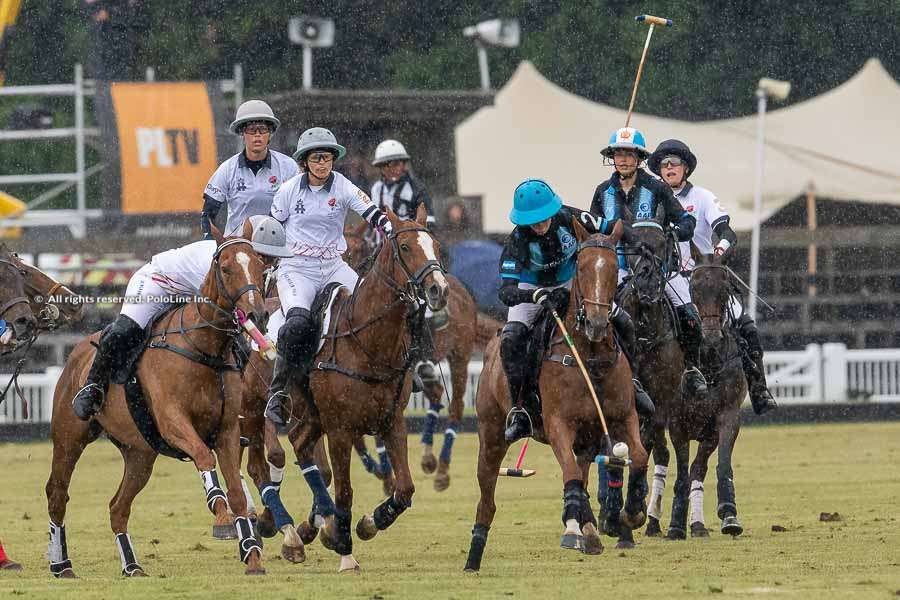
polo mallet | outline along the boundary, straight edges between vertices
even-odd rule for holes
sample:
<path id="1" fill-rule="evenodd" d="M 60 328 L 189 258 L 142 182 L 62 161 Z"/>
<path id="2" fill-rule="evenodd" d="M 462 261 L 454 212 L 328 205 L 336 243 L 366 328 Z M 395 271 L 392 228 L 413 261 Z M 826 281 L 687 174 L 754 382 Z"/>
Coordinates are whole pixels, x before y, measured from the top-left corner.
<path id="1" fill-rule="evenodd" d="M 520 451 L 514 468 L 502 467 L 499 470 L 499 476 L 520 477 L 528 477 L 533 476 L 536 472 L 536 470 L 528 469 L 521 469 L 521 468 L 528 445 L 529 439 L 526 438 Z"/>
<path id="2" fill-rule="evenodd" d="M 602 410 L 596 392 L 575 344 L 558 313 L 554 307 L 550 306 L 551 313 L 571 350 L 589 390 L 602 425 L 604 440 L 609 452 L 613 452 L 614 448 Z M 599 455 L 595 458 L 595 462 L 606 465 L 612 468 L 623 468 L 631 464 L 631 460 L 626 457 Z"/>
<path id="3" fill-rule="evenodd" d="M 637 72 L 637 73 L 626 118 L 625 127 L 629 126 L 630 120 L 636 99 L 637 90 L 648 51 L 653 31 L 656 25 L 670 27 L 674 24 L 671 19 L 663 18 L 650 15 L 640 15 L 634 18 L 636 21 L 645 23 L 649 25 L 648 32 Z"/>

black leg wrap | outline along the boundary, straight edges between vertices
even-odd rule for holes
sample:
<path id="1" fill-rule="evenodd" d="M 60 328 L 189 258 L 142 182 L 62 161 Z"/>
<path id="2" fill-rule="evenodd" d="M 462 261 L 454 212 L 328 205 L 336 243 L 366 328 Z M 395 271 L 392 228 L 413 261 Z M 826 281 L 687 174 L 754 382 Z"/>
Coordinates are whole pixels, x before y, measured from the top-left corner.
<path id="1" fill-rule="evenodd" d="M 622 488 L 623 486 L 623 471 L 620 469 L 607 469 L 607 491 L 603 508 L 606 519 L 603 528 L 606 534 L 614 537 L 619 535 L 620 523 L 620 514 L 624 505 Z"/>
<path id="2" fill-rule="evenodd" d="M 54 563 L 50 563 L 49 567 L 51 572 L 55 577 L 59 577 L 64 570 L 72 568 L 72 563 L 70 559 L 65 560 L 60 562 Z"/>
<path id="3" fill-rule="evenodd" d="M 130 537 L 127 533 L 121 533 L 116 535 L 116 541 L 119 551 L 122 564 L 122 576 L 132 576 L 135 572 L 143 570 L 136 559 Z"/>
<path id="4" fill-rule="evenodd" d="M 628 483 L 628 490 L 625 509 L 628 514 L 635 515 L 645 510 L 645 500 L 648 494 L 648 484 L 646 476 L 646 472 L 641 473 L 637 472 L 630 472 Z"/>
<path id="5" fill-rule="evenodd" d="M 201 472 L 201 476 L 206 494 L 206 503 L 211 513 L 215 514 L 215 504 L 218 499 L 225 501 L 227 505 L 227 496 L 220 486 L 217 474 L 215 470 Z"/>
<path id="6" fill-rule="evenodd" d="M 337 531 L 337 538 L 334 549 L 336 553 L 342 556 L 348 555 L 352 553 L 351 518 L 351 512 L 338 509 L 335 513 L 335 523 Z"/>
<path id="7" fill-rule="evenodd" d="M 238 534 L 239 542 L 239 558 L 245 565 L 248 561 L 251 553 L 255 549 L 261 556 L 262 549 L 258 541 L 254 536 L 251 524 L 247 517 L 235 517 L 234 524 Z"/>
<path id="8" fill-rule="evenodd" d="M 717 467 L 717 475 L 718 479 L 717 488 L 718 499 L 717 514 L 720 519 L 728 515 L 737 516 L 735 492 L 731 469 L 723 470 Z"/>
<path id="9" fill-rule="evenodd" d="M 575 519 L 581 524 L 584 518 L 583 513 L 583 506 L 589 501 L 587 493 L 583 487 L 583 482 L 580 480 L 571 480 L 565 483 L 563 497 L 564 503 L 562 515 L 562 521 L 564 526 L 569 519 Z"/>
<path id="10" fill-rule="evenodd" d="M 489 527 L 481 524 L 475 524 L 472 531 L 472 537 L 469 551 L 465 567 L 465 571 L 476 571 L 480 570 L 482 559 L 488 536 Z"/>
<path id="11" fill-rule="evenodd" d="M 671 517 L 669 529 L 678 531 L 683 534 L 686 530 L 687 524 L 689 494 L 688 485 L 689 485 L 688 476 L 678 477 L 673 487 L 673 499 Z"/>
<path id="12" fill-rule="evenodd" d="M 397 500 L 394 495 L 392 495 L 376 507 L 373 516 L 374 523 L 379 530 L 384 530 L 394 523 L 398 516 L 408 508 Z"/>

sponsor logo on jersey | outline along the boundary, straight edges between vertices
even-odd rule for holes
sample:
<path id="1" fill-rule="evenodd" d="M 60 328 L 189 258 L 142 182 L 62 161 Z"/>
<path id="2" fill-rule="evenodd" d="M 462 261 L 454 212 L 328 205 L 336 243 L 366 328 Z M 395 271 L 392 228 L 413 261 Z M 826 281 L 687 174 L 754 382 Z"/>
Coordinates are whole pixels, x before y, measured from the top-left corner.
<path id="1" fill-rule="evenodd" d="M 505 270 L 514 270 L 516 266 L 516 265 L 515 261 L 509 260 L 505 260 L 502 264 L 502 269 Z"/>
<path id="2" fill-rule="evenodd" d="M 336 204 L 336 199 L 335 197 L 331 197 L 327 202 L 328 205 L 333 208 Z"/>

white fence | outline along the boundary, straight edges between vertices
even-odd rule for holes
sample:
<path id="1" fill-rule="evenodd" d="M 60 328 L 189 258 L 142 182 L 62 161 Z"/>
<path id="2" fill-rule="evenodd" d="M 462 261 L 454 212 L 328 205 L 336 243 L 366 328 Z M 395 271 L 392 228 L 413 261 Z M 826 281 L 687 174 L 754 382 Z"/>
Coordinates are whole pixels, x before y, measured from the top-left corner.
<path id="1" fill-rule="evenodd" d="M 842 344 L 810 345 L 802 351 L 768 352 L 765 359 L 768 382 L 771 391 L 781 405 L 856 402 L 900 402 L 900 349 L 864 350 L 849 350 Z M 21 401 L 11 389 L 6 399 L 0 406 L 0 423 L 45 422 L 50 420 L 53 392 L 62 369 L 54 366 L 42 374 L 21 375 L 19 381 L 28 405 L 28 419 L 24 418 Z M 467 388 L 465 396 L 465 407 L 472 409 L 483 362 L 471 361 L 468 366 Z M 442 404 L 447 405 L 452 392 L 449 367 L 445 361 L 439 365 L 439 373 L 446 381 L 447 395 Z M 428 406 L 421 394 L 413 394 L 407 408 L 414 411 L 424 411 Z M 0 389 L 6 386 L 10 375 L 4 373 L 0 378 Z"/>

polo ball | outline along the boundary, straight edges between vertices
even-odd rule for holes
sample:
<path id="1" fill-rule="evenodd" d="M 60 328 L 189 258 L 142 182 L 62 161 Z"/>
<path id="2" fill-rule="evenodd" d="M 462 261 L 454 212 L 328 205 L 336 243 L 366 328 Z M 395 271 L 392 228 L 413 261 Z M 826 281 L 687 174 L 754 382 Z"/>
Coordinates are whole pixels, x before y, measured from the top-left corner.
<path id="1" fill-rule="evenodd" d="M 627 458 L 629 450 L 627 444 L 619 442 L 614 445 L 613 450 L 613 455 L 618 458 Z"/>

